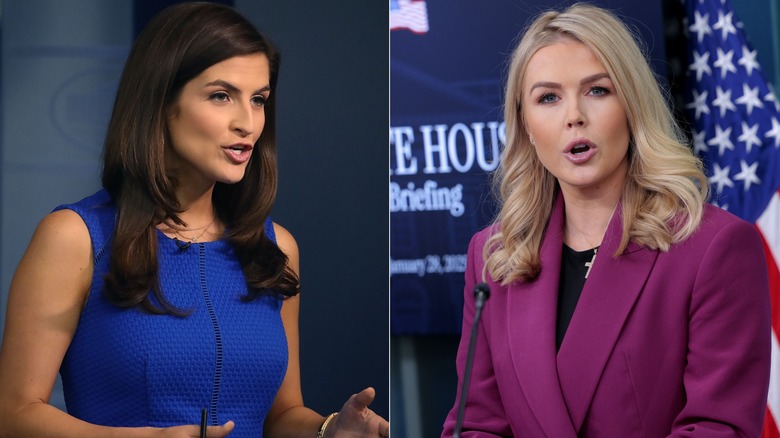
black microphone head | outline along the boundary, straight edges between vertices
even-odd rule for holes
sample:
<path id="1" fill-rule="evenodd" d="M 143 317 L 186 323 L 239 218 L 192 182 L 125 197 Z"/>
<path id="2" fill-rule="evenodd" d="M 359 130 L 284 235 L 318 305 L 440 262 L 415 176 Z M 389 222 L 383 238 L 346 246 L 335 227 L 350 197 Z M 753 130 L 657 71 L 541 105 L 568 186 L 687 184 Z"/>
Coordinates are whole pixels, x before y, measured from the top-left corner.
<path id="1" fill-rule="evenodd" d="M 489 286 L 485 283 L 480 283 L 476 285 L 474 289 L 474 293 L 475 297 L 479 297 L 480 294 L 483 294 L 485 300 L 489 298 L 490 294 L 490 290 Z"/>
<path id="2" fill-rule="evenodd" d="M 174 240 L 180 252 L 184 252 L 186 250 L 191 246 L 191 242 L 183 242 L 178 239 L 179 238 L 174 238 Z"/>

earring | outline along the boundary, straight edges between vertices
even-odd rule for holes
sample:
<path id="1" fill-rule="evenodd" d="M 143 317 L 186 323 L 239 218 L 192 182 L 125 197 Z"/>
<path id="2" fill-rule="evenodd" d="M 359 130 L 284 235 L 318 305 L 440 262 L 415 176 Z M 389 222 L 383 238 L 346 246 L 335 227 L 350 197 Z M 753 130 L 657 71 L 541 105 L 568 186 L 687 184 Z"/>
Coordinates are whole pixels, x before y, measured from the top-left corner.
<path id="1" fill-rule="evenodd" d="M 536 146 L 536 144 L 534 140 L 534 139 L 529 137 L 530 141 L 530 143 L 534 146 Z"/>

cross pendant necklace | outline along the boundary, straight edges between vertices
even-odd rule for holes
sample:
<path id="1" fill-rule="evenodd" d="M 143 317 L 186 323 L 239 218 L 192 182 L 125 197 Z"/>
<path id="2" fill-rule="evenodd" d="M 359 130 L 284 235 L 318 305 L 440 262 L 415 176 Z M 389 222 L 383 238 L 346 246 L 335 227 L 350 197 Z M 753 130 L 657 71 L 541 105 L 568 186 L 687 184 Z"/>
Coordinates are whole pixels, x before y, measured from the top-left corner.
<path id="1" fill-rule="evenodd" d="M 587 269 L 584 278 L 587 279 L 595 262 L 598 252 L 599 246 L 594 246 L 593 249 L 594 253 L 589 262 L 585 262 L 584 265 Z M 585 242 L 589 245 L 592 246 L 592 245 L 581 231 L 572 224 L 572 227 L 576 229 L 582 237 Z"/>
<path id="2" fill-rule="evenodd" d="M 594 253 L 590 261 L 585 263 L 585 267 L 588 267 L 587 271 L 585 275 L 585 279 L 587 279 L 590 272 L 592 268 L 596 258 L 598 250 L 598 247 L 595 247 L 594 249 L 593 247 Z"/>
<path id="3" fill-rule="evenodd" d="M 584 277 L 587 279 L 595 262 L 597 256 L 599 245 L 592 248 L 594 252 L 592 257 L 589 262 L 585 262 L 584 266 L 587 267 L 587 270 Z M 587 244 L 592 246 L 583 232 L 572 223 L 570 223 L 571 227 L 575 229 L 579 233 L 583 239 Z M 604 233 L 602 233 L 602 240 L 611 219 L 617 207 L 617 203 L 610 214 L 609 220 L 607 220 L 607 224 L 604 228 Z"/>

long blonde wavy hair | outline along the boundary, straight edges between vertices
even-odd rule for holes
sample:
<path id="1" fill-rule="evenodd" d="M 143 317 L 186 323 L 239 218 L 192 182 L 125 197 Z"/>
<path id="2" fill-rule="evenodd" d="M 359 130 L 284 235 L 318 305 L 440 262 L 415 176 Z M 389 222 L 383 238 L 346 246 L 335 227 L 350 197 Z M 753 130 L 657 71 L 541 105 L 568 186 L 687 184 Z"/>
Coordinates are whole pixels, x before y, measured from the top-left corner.
<path id="1" fill-rule="evenodd" d="M 626 114 L 631 135 L 628 153 L 629 169 L 622 195 L 622 209 L 623 229 L 621 242 L 614 256 L 621 255 L 631 241 L 655 250 L 668 251 L 671 244 L 682 241 L 694 232 L 700 223 L 709 187 L 699 159 L 693 155 L 686 139 L 674 119 L 659 85 L 632 33 L 623 22 L 606 10 L 588 4 L 575 4 L 561 12 L 553 11 L 543 13 L 531 23 L 512 54 L 505 94 L 506 145 L 500 165 L 494 175 L 494 183 L 501 208 L 495 221 L 494 232 L 483 247 L 483 257 L 486 261 L 483 278 L 489 273 L 492 278 L 506 285 L 515 281 L 530 281 L 537 277 L 541 269 L 540 248 L 556 195 L 557 182 L 554 176 L 543 167 L 532 146 L 523 121 L 523 81 L 529 60 L 539 49 L 566 38 L 578 41 L 590 48 L 609 74 Z"/>

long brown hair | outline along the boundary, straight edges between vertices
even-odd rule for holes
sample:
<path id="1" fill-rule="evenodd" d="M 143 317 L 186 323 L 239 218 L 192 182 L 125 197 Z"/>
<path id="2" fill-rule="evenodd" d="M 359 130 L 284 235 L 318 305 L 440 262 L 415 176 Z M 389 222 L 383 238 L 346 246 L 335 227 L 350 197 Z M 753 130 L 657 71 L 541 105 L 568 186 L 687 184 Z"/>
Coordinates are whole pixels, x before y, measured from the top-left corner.
<path id="1" fill-rule="evenodd" d="M 211 66 L 232 57 L 261 53 L 269 60 L 271 93 L 265 105 L 265 127 L 255 146 L 243 179 L 234 185 L 216 183 L 213 193 L 213 203 L 217 217 L 226 227 L 226 237 L 231 243 L 243 268 L 249 291 L 244 299 L 249 300 L 269 293 L 293 296 L 299 292 L 299 278 L 287 265 L 287 257 L 265 234 L 263 226 L 275 200 L 277 185 L 275 133 L 276 91 L 280 56 L 273 44 L 239 13 L 230 7 L 208 3 L 183 3 L 167 8 L 153 18 L 140 34 L 129 55 L 120 81 L 104 147 L 102 183 L 117 205 L 116 227 L 112 242 L 110 268 L 105 280 L 107 296 L 111 302 L 122 307 L 140 306 L 149 312 L 184 314 L 168 302 L 158 282 L 157 242 L 156 225 L 166 220 L 183 225 L 178 215 L 182 211 L 175 195 L 177 179 L 166 171 L 164 157 L 167 138 L 166 111 L 176 100 L 183 86 Z M 159 306 L 149 300 L 151 292 Z"/>

